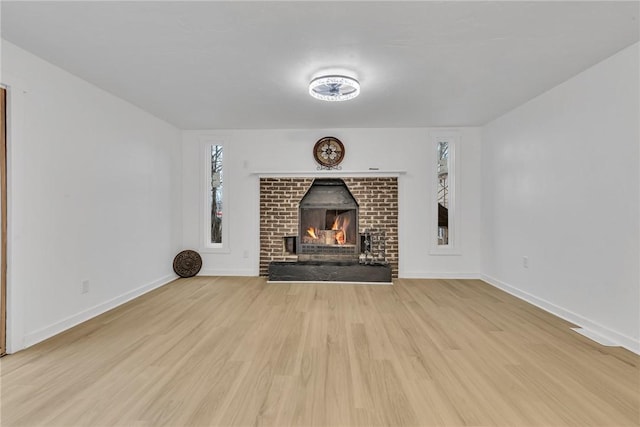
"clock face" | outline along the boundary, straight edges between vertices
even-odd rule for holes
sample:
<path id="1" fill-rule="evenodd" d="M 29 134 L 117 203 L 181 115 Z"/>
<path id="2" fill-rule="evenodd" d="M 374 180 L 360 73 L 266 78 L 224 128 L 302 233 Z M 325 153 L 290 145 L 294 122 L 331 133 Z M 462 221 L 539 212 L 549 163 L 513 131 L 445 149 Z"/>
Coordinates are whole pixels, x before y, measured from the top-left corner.
<path id="1" fill-rule="evenodd" d="M 322 166 L 330 168 L 339 165 L 344 157 L 345 151 L 344 146 L 341 141 L 334 137 L 325 137 L 316 142 L 313 152 L 315 160 Z"/>

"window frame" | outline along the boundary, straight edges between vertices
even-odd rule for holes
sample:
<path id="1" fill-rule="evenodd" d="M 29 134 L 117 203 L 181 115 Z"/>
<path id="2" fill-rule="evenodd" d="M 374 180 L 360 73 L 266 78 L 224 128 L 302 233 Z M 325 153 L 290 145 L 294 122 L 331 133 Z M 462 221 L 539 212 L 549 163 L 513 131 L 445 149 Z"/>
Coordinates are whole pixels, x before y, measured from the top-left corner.
<path id="1" fill-rule="evenodd" d="M 228 211 L 229 207 L 228 186 L 228 173 L 225 173 L 226 166 L 229 164 L 228 145 L 223 141 L 216 139 L 206 138 L 201 141 L 201 151 L 202 155 L 201 170 L 201 203 L 200 240 L 201 244 L 200 250 L 204 253 L 230 253 L 229 234 L 229 215 L 225 215 Z M 211 207 L 209 201 L 210 184 L 212 179 L 211 168 L 211 151 L 213 146 L 221 146 L 223 151 L 223 182 L 222 203 L 223 209 L 222 224 L 221 243 L 211 243 Z"/>
<path id="2" fill-rule="evenodd" d="M 455 131 L 439 131 L 430 133 L 430 148 L 431 154 L 427 157 L 430 162 L 429 173 L 431 182 L 429 199 L 431 218 L 429 222 L 430 255 L 461 255 L 460 246 L 460 233 L 459 184 L 459 133 Z M 440 141 L 446 141 L 448 145 L 448 180 L 449 184 L 448 193 L 448 245 L 438 245 L 438 191 L 439 187 L 438 168 L 438 149 Z"/>

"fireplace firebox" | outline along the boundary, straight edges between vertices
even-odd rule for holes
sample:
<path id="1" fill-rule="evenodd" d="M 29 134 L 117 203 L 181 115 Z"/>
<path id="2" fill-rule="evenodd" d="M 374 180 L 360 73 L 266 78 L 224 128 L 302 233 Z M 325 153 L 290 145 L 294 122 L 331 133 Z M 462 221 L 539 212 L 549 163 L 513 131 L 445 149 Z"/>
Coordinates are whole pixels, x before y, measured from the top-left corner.
<path id="1" fill-rule="evenodd" d="M 342 179 L 317 178 L 313 183 L 299 203 L 299 226 L 296 251 L 300 260 L 357 260 L 360 252 L 360 240 L 358 224 L 358 217 L 359 205 Z"/>

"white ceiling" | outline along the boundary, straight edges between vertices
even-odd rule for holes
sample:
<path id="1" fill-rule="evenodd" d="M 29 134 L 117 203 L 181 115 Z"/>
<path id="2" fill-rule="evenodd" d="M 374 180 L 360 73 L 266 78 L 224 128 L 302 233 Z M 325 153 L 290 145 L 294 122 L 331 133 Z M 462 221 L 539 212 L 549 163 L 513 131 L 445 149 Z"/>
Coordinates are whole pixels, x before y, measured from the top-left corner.
<path id="1" fill-rule="evenodd" d="M 482 125 L 639 40 L 638 2 L 411 2 L 246 1 L 155 2 L 143 1 L 113 2 L 80 1 L 58 2 L 2 1 L 2 33 L 3 38 L 183 129 L 402 127 Z M 315 73 L 326 68 L 343 68 L 355 71 L 363 88 L 360 97 L 344 103 L 329 103 L 312 99 L 307 92 L 307 84 Z"/>

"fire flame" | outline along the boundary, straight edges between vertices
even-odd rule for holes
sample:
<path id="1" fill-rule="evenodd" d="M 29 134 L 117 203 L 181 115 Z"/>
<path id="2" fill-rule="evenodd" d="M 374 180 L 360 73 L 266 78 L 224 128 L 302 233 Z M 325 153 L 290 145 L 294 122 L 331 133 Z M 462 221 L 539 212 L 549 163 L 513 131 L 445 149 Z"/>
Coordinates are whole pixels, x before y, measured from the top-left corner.
<path id="1" fill-rule="evenodd" d="M 307 233 L 314 239 L 318 239 L 318 238 L 315 232 L 315 228 L 314 227 L 310 227 L 307 229 Z"/>
<path id="2" fill-rule="evenodd" d="M 335 237 L 338 244 L 342 245 L 346 243 L 346 234 L 349 223 L 349 217 L 347 216 L 338 215 L 335 220 L 332 226 L 332 230 L 337 230 Z"/>

